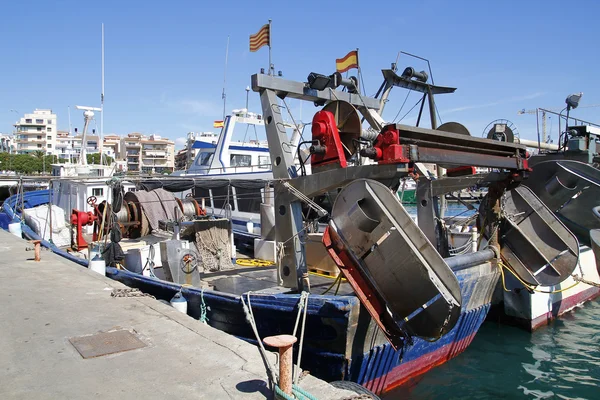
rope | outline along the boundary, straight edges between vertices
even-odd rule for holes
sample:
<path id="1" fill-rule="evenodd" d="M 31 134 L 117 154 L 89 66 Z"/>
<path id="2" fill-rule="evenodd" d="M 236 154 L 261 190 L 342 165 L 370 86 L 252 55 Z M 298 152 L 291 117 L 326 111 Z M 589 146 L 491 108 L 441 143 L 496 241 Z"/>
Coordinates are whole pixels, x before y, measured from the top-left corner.
<path id="1" fill-rule="evenodd" d="M 297 330 L 300 314 L 303 308 L 303 317 L 301 334 L 300 338 L 299 349 L 296 367 L 294 374 L 293 384 L 297 384 L 299 379 L 300 373 L 300 367 L 303 349 L 304 336 L 305 332 L 306 324 L 306 318 L 308 306 L 308 302 L 309 294 L 308 292 L 303 291 L 299 302 L 299 306 L 298 315 L 295 328 L 294 329 L 293 336 L 296 337 Z"/>
<path id="2" fill-rule="evenodd" d="M 547 294 L 551 294 L 560 293 L 569 290 L 577 285 L 582 281 L 575 278 L 577 276 L 573 276 L 575 283 L 568 287 L 550 291 L 545 291 L 537 289 L 536 286 L 531 285 L 525 282 L 515 273 L 511 269 L 501 262 L 499 260 L 498 264 L 501 273 L 503 289 L 507 292 L 511 292 L 511 290 L 508 290 L 505 284 L 505 276 L 503 270 L 505 269 L 511 273 L 526 289 L 533 292 L 537 292 Z"/>
<path id="3" fill-rule="evenodd" d="M 574 281 L 586 284 L 590 286 L 599 287 L 600 289 L 600 283 L 598 283 L 586 280 L 581 277 L 581 278 L 577 275 L 572 275 L 572 277 Z"/>
<path id="4" fill-rule="evenodd" d="M 207 313 L 207 307 L 204 300 L 204 292 L 205 288 L 204 287 L 201 291 L 201 297 L 200 312 L 200 316 L 199 320 L 201 323 L 208 324 L 209 318 L 208 320 Z"/>
<path id="5" fill-rule="evenodd" d="M 139 289 L 135 288 L 127 288 L 125 289 L 113 289 L 111 293 L 111 297 L 149 297 L 154 299 L 155 297 L 149 294 L 141 292 Z"/>
<path id="6" fill-rule="evenodd" d="M 339 288 L 340 283 L 341 285 L 342 276 L 341 272 L 336 278 L 333 283 L 329 286 L 327 290 L 326 290 L 321 294 L 323 295 L 327 294 L 336 284 L 338 284 L 338 288 L 336 290 L 336 295 Z"/>
<path id="7" fill-rule="evenodd" d="M 307 204 L 311 208 L 316 211 L 320 218 L 321 217 L 328 215 L 328 212 L 300 191 L 294 187 L 289 183 L 289 182 L 285 181 L 281 183 L 285 187 L 295 196 L 299 199 Z"/>
<path id="8" fill-rule="evenodd" d="M 275 385 L 275 391 L 276 397 L 287 400 L 319 400 L 315 396 L 304 390 L 295 384 L 292 384 L 292 394 L 291 396 L 287 394 L 277 385 Z"/>
<path id="9" fill-rule="evenodd" d="M 272 383 L 278 382 L 278 377 L 267 356 L 266 352 L 259 334 L 257 328 L 254 316 L 252 311 L 250 299 L 250 292 L 247 292 L 248 306 L 245 302 L 243 296 L 240 296 L 246 320 L 250 325 L 253 331 L 258 344 L 259 350 L 264 363 L 267 370 L 267 374 L 269 378 L 269 382 Z"/>
<path id="10" fill-rule="evenodd" d="M 237 260 L 236 258 L 236 264 L 242 266 L 249 267 L 253 266 L 258 267 L 265 267 L 274 265 L 274 262 L 266 260 L 258 259 L 242 259 L 238 258 Z"/>

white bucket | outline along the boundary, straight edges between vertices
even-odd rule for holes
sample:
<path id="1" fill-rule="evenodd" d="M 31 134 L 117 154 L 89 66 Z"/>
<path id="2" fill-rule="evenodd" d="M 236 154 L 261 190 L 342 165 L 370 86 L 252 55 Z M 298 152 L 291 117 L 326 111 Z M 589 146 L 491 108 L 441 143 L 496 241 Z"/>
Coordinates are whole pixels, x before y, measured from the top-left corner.
<path id="1" fill-rule="evenodd" d="M 14 223 L 10 223 L 8 226 L 8 228 L 9 232 L 16 236 L 20 238 L 22 238 L 22 229 L 21 224 L 20 222 L 16 222 Z"/>
<path id="2" fill-rule="evenodd" d="M 89 261 L 88 266 L 89 269 L 102 275 L 106 275 L 106 267 L 105 260 L 100 257 L 97 253 L 93 259 Z"/>
<path id="3" fill-rule="evenodd" d="M 183 313 L 187 314 L 187 301 L 181 292 L 177 292 L 173 297 L 170 302 L 171 306 L 177 310 Z"/>
<path id="4" fill-rule="evenodd" d="M 254 222 L 252 220 L 248 220 L 246 224 L 248 234 L 249 233 L 254 233 Z"/>

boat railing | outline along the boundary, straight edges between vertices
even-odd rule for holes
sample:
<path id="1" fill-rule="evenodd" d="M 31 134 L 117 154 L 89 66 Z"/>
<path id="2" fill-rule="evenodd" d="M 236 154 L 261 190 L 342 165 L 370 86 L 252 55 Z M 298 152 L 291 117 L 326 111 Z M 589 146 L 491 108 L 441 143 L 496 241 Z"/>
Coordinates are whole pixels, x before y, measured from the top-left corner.
<path id="1" fill-rule="evenodd" d="M 220 174 L 250 173 L 263 172 L 267 172 L 271 171 L 271 163 L 264 163 L 262 164 L 241 166 L 219 167 L 213 167 L 205 169 L 201 169 L 199 170 L 207 175 Z"/>

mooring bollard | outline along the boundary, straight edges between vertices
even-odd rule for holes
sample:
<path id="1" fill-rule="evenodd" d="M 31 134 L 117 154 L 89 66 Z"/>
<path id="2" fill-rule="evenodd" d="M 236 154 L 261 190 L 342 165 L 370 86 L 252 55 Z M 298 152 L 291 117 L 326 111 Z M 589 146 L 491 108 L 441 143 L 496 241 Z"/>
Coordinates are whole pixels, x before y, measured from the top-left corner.
<path id="1" fill-rule="evenodd" d="M 297 338 L 291 335 L 278 335 L 264 338 L 263 341 L 267 346 L 278 348 L 279 352 L 279 386 L 283 392 L 289 395 L 292 395 L 292 381 L 293 349 L 293 345 L 297 340 Z"/>
<path id="2" fill-rule="evenodd" d="M 38 261 L 37 262 L 41 261 L 41 254 L 40 256 L 41 250 L 41 240 L 34 240 L 30 242 L 34 244 L 34 261 Z"/>

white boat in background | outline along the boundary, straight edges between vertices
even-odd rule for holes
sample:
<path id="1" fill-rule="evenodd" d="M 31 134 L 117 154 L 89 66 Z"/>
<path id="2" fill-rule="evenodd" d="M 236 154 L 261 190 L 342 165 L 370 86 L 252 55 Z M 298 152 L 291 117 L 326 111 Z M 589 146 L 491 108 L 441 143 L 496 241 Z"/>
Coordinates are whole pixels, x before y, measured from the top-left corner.
<path id="1" fill-rule="evenodd" d="M 273 197 L 272 190 L 268 188 L 269 181 L 273 178 L 271 161 L 267 141 L 259 139 L 264 136 L 264 121 L 260 114 L 249 112 L 245 109 L 238 109 L 225 117 L 223 127 L 217 141 L 197 139 L 192 147 L 199 150 L 189 170 L 174 172 L 173 176 L 205 178 L 196 180 L 196 186 L 193 191 L 193 196 L 199 201 L 203 200 L 208 213 L 217 216 L 224 216 L 231 219 L 234 233 L 238 239 L 253 246 L 254 239 L 260 238 L 261 230 L 260 215 L 261 203 L 269 204 Z M 296 151 L 301 134 L 302 125 L 297 129 L 292 129 L 290 146 Z M 294 127 L 288 124 L 287 129 Z M 309 172 L 310 165 L 306 165 Z"/>

